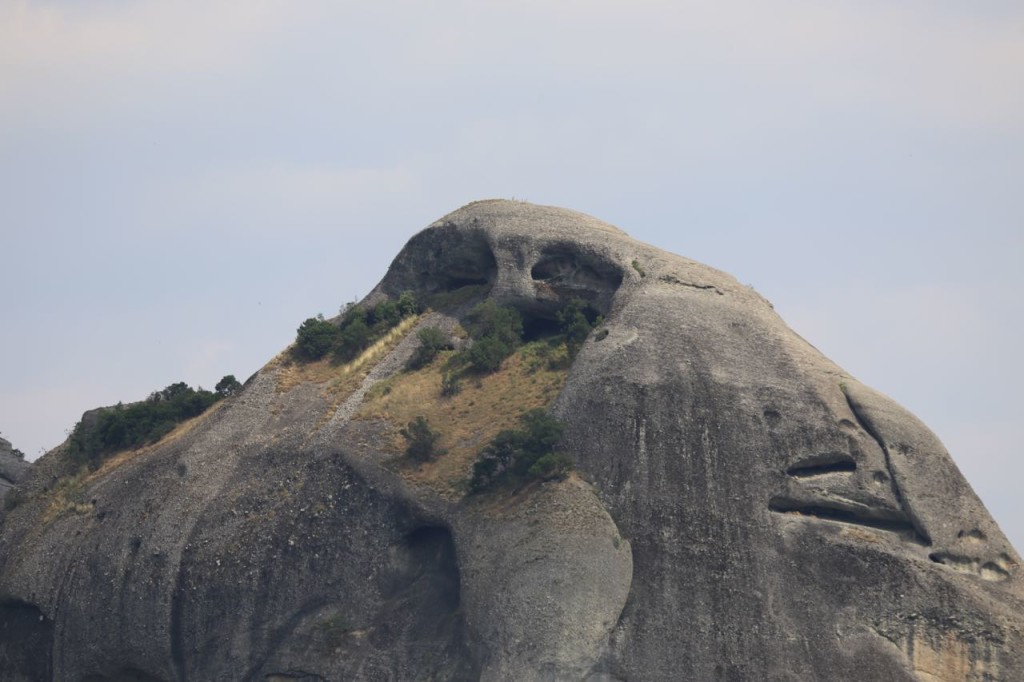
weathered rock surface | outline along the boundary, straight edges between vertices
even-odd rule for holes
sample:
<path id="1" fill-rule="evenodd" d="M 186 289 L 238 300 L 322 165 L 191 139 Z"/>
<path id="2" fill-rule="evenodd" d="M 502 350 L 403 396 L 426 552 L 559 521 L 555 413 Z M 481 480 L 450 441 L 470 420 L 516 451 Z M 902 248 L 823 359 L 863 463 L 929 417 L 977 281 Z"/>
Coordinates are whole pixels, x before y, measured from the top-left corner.
<path id="1" fill-rule="evenodd" d="M 567 447 L 580 476 L 534 487 L 507 499 L 448 497 L 387 465 L 381 424 L 352 417 L 370 386 L 399 371 L 417 343 L 412 333 L 369 367 L 356 390 L 341 401 L 309 382 L 283 382 L 284 366 L 272 362 L 189 432 L 68 484 L 55 449 L 22 482 L 28 499 L 7 514 L 0 530 L 0 666 L 9 680 L 681 680 L 945 680 L 1020 680 L 1024 669 L 1024 603 L 1019 558 L 933 434 L 896 403 L 857 382 L 785 326 L 766 301 L 722 272 L 634 241 L 618 229 L 572 211 L 505 201 L 471 203 L 410 239 L 369 301 L 413 289 L 425 295 L 482 284 L 490 296 L 540 321 L 579 296 L 606 316 L 573 363 L 553 410 L 568 424 Z M 459 310 L 428 316 L 420 324 L 452 324 Z"/>
<path id="2" fill-rule="evenodd" d="M 11 443 L 0 436 L 0 507 L 8 493 L 21 479 L 29 465 L 24 459 L 23 453 L 14 449 Z"/>

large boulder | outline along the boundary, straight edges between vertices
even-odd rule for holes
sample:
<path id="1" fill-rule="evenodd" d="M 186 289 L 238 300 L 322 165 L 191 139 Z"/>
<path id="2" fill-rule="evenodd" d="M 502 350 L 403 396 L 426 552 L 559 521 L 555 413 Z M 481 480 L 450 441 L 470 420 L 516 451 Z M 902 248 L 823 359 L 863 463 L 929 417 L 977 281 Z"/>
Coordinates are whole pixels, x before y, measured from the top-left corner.
<path id="1" fill-rule="evenodd" d="M 26 501 L 8 513 L 0 530 L 0 663 L 11 680 L 680 680 L 998 680 L 1018 680 L 1024 667 L 1024 597 L 1017 555 L 933 434 L 897 403 L 859 383 L 788 328 L 762 297 L 722 272 L 635 241 L 613 226 L 565 209 L 487 200 L 456 210 L 411 239 L 366 301 L 368 305 L 413 290 L 436 307 L 345 368 L 310 370 L 278 357 L 248 381 L 240 394 L 154 446 L 112 458 L 95 472 L 65 472 L 58 447 L 25 480 Z M 563 443 L 577 470 L 566 479 L 467 496 L 458 481 L 469 473 L 456 454 L 480 439 L 469 431 L 437 463 L 402 463 L 395 422 L 400 397 L 422 389 L 402 368 L 416 347 L 416 326 L 454 330 L 471 305 L 485 296 L 522 311 L 528 330 L 544 330 L 571 299 L 581 299 L 605 318 L 564 374 L 551 410 L 568 425 Z M 527 405 L 528 381 L 497 404 L 462 402 L 447 427 L 473 423 L 474 410 L 496 410 L 492 422 Z"/>

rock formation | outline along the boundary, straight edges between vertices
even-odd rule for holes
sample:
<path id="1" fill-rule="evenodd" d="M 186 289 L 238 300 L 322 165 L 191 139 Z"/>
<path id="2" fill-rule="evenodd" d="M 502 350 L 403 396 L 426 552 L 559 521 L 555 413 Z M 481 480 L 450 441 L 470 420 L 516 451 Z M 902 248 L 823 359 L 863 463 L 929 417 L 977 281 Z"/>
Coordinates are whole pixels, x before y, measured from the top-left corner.
<path id="1" fill-rule="evenodd" d="M 13 448 L 12 444 L 0 436 L 0 506 L 11 488 L 19 482 L 28 466 L 24 459 L 24 454 Z"/>
<path id="2" fill-rule="evenodd" d="M 112 458 L 92 473 L 68 470 L 60 447 L 44 457 L 21 485 L 25 501 L 7 513 L 0 531 L 0 666 L 9 680 L 498 680 L 945 681 L 1020 680 L 1024 669 L 1024 596 L 1018 557 L 934 435 L 906 410 L 848 375 L 787 327 L 762 297 L 722 272 L 640 243 L 610 225 L 569 210 L 488 200 L 460 208 L 412 238 L 366 301 L 368 305 L 413 290 L 435 310 L 404 323 L 353 363 L 298 365 L 280 356 L 251 378 L 237 395 L 153 446 Z M 508 372 L 442 399 L 437 368 L 406 372 L 418 329 L 433 325 L 454 334 L 469 307 L 486 296 L 522 311 L 529 329 L 544 329 L 570 299 L 580 298 L 605 318 L 565 372 L 527 371 L 528 358 L 510 360 Z M 563 444 L 577 471 L 565 479 L 475 495 L 464 493 L 472 452 L 522 407 L 549 406 L 568 425 Z M 450 453 L 422 466 L 403 461 L 398 433 L 405 409 L 443 410 Z"/>

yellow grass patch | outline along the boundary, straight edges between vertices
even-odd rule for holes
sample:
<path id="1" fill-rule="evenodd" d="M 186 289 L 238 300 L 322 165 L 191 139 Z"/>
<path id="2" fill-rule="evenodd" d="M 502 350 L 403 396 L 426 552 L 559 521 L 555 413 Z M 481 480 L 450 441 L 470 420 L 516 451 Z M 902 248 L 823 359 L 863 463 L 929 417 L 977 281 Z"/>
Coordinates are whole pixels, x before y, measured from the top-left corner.
<path id="1" fill-rule="evenodd" d="M 412 483 L 425 484 L 451 499 L 463 495 L 474 462 L 481 449 L 501 430 L 518 427 L 520 414 L 529 409 L 548 407 L 561 391 L 567 374 L 567 364 L 563 361 L 556 369 L 538 353 L 545 342 L 536 342 L 527 345 L 505 360 L 500 371 L 478 377 L 470 376 L 462 380 L 462 391 L 451 397 L 441 396 L 442 367 L 452 352 L 443 353 L 432 364 L 417 371 L 401 373 L 375 386 L 356 415 L 356 419 L 383 419 L 391 425 L 391 438 L 380 446 L 387 452 L 397 455 L 404 453 L 406 444 L 398 430 L 418 416 L 424 416 L 432 428 L 442 434 L 438 446 L 448 451 L 433 461 L 421 464 L 406 461 L 399 467 L 401 475 Z M 555 360 L 564 359 L 565 350 L 563 346 L 556 351 Z"/>
<path id="2" fill-rule="evenodd" d="M 49 502 L 43 514 L 42 525 L 46 525 L 67 513 L 87 514 L 92 510 L 92 505 L 81 501 L 81 494 L 85 487 L 85 481 L 88 471 L 84 468 L 74 475 L 61 478 L 49 493 Z"/>
<path id="3" fill-rule="evenodd" d="M 356 389 L 364 376 L 363 369 L 368 370 L 379 360 L 392 351 L 418 322 L 421 316 L 413 315 L 403 320 L 349 363 L 339 364 L 328 358 L 310 362 L 297 361 L 291 358 L 289 351 L 282 352 L 268 364 L 267 368 L 278 367 L 277 380 L 277 392 L 285 392 L 303 383 L 325 384 L 325 395 L 336 397 L 340 394 L 346 396 Z"/>
<path id="4" fill-rule="evenodd" d="M 190 432 L 222 407 L 225 401 L 219 401 L 197 416 L 180 423 L 158 441 L 138 448 L 118 452 L 104 460 L 98 469 L 90 471 L 84 466 L 76 473 L 61 478 L 47 495 L 49 502 L 42 518 L 43 524 L 47 524 L 68 513 L 86 514 L 92 510 L 92 505 L 80 499 L 88 485 L 128 462 L 178 440 Z"/>

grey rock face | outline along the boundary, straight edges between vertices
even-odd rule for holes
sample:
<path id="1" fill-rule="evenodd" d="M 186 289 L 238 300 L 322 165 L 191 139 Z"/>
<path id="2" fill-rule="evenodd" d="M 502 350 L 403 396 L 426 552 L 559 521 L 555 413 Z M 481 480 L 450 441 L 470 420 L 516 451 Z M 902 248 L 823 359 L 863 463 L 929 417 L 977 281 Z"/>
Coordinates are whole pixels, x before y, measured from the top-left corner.
<path id="1" fill-rule="evenodd" d="M 56 466 L 33 467 L 24 487 L 35 495 L 8 514 L 0 531 L 0 665 L 13 680 L 421 680 L 947 680 L 1019 680 L 1024 669 L 1024 602 L 1018 557 L 933 434 L 900 406 L 856 381 L 785 326 L 765 300 L 724 273 L 634 241 L 619 230 L 580 213 L 516 202 L 489 201 L 466 205 L 412 238 L 368 300 L 413 290 L 435 295 L 475 284 L 534 320 L 549 318 L 568 300 L 579 296 L 605 315 L 605 324 L 583 345 L 553 410 L 568 424 L 566 444 L 580 475 L 505 499 L 454 499 L 401 476 L 382 459 L 380 425 L 352 417 L 370 386 L 400 370 L 417 343 L 413 333 L 366 371 L 361 386 L 340 403 L 312 384 L 282 381 L 287 368 L 272 361 L 234 398 L 184 435 L 61 489 L 70 511 L 55 514 Z M 451 316 L 431 314 L 420 325 L 452 325 Z"/>
<path id="2" fill-rule="evenodd" d="M 29 466 L 21 452 L 14 449 L 9 441 L 0 436 L 0 504 L 1 506 L 7 494 L 20 480 Z"/>

